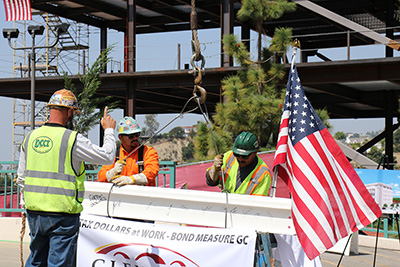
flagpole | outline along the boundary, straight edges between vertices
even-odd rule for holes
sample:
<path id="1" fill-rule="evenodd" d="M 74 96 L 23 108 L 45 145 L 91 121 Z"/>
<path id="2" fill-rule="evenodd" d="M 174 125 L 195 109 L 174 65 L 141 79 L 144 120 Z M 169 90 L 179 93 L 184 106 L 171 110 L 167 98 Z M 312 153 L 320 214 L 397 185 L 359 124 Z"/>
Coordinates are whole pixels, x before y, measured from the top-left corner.
<path id="1" fill-rule="evenodd" d="M 272 181 L 271 186 L 271 191 L 270 195 L 271 197 L 275 197 L 276 193 L 276 189 L 278 176 L 279 168 L 280 166 L 279 165 L 274 168 L 273 173 Z M 292 55 L 291 68 L 290 70 L 292 70 L 294 66 L 295 61 L 297 52 L 297 48 L 301 47 L 300 46 L 300 42 L 297 38 L 293 43 L 294 50 Z"/>
<path id="2" fill-rule="evenodd" d="M 300 46 L 300 42 L 297 38 L 293 43 L 294 49 L 292 56 L 291 69 L 292 70 L 294 66 L 295 62 L 296 54 L 297 54 L 297 50 Z"/>
<path id="3" fill-rule="evenodd" d="M 275 197 L 276 192 L 276 188 L 277 182 L 278 172 L 279 166 L 277 166 L 274 168 L 273 175 L 271 189 L 271 193 L 270 195 L 272 198 Z"/>

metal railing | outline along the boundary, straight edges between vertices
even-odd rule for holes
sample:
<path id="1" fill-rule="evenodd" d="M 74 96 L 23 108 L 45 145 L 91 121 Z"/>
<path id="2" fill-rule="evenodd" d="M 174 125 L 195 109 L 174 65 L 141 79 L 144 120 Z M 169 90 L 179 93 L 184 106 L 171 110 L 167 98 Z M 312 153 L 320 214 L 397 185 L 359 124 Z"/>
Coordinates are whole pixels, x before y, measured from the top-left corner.
<path id="1" fill-rule="evenodd" d="M 21 191 L 20 187 L 16 184 L 18 161 L 0 161 L 0 216 L 11 216 L 10 212 L 22 212 L 23 210 L 20 206 L 20 199 Z M 158 177 L 156 180 L 156 184 L 157 188 L 160 184 L 165 187 L 175 188 L 176 180 L 176 162 L 172 161 L 159 161 L 160 169 Z M 98 181 L 97 175 L 101 167 L 102 166 L 98 165 L 86 164 L 86 181 Z"/>
<path id="2" fill-rule="evenodd" d="M 379 233 L 382 233 L 384 238 L 390 238 L 390 236 L 388 235 L 394 236 L 398 239 L 398 230 L 399 224 L 398 226 L 399 215 L 398 213 L 394 214 L 390 213 L 391 214 L 385 213 L 380 217 Z M 362 230 L 360 231 L 377 233 L 378 229 L 377 224 L 378 224 L 378 220 L 374 222 L 361 229 Z"/>

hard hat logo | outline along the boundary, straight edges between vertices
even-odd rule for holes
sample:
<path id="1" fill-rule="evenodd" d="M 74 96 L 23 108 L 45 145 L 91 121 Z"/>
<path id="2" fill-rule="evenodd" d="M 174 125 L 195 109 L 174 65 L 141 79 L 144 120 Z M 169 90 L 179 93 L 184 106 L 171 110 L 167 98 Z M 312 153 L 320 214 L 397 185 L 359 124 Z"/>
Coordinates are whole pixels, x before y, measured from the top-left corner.
<path id="1" fill-rule="evenodd" d="M 142 131 L 137 122 L 131 117 L 130 117 L 127 116 L 120 120 L 120 121 L 118 125 L 118 135 L 124 134 L 127 135 L 136 133 L 140 133 Z"/>
<path id="2" fill-rule="evenodd" d="M 246 156 L 250 154 L 251 153 L 258 151 L 259 149 L 258 141 L 255 135 L 249 132 L 242 132 L 242 133 L 238 135 L 233 146 L 233 153 L 240 155 Z"/>

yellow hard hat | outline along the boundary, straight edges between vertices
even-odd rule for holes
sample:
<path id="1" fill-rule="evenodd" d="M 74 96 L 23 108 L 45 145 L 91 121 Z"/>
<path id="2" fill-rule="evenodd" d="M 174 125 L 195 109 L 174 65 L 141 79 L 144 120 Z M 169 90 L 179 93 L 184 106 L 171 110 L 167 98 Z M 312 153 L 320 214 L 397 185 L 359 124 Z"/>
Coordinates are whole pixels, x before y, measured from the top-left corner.
<path id="1" fill-rule="evenodd" d="M 48 107 L 57 106 L 71 108 L 75 110 L 79 111 L 79 108 L 77 99 L 74 94 L 70 91 L 66 89 L 62 89 L 57 91 L 51 96 L 51 97 L 48 103 L 47 104 Z"/>

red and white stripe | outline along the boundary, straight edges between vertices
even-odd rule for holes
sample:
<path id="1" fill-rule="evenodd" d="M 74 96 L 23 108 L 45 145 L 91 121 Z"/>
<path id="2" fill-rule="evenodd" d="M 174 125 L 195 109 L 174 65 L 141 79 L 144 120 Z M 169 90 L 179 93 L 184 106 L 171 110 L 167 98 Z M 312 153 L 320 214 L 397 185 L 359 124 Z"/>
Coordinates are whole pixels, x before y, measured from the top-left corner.
<path id="1" fill-rule="evenodd" d="M 380 209 L 331 135 L 326 128 L 309 135 L 301 140 L 294 146 L 288 137 L 289 111 L 285 110 L 282 116 L 278 143 L 274 161 L 274 169 L 278 171 L 278 175 L 286 181 L 292 194 L 292 213 L 297 235 L 305 252 L 311 260 L 333 246 L 336 242 L 376 220 L 382 214 Z"/>
<path id="2" fill-rule="evenodd" d="M 32 20 L 31 5 L 31 4 L 30 0 L 4 0 L 5 11 L 6 15 L 6 21 L 23 20 Z"/>

